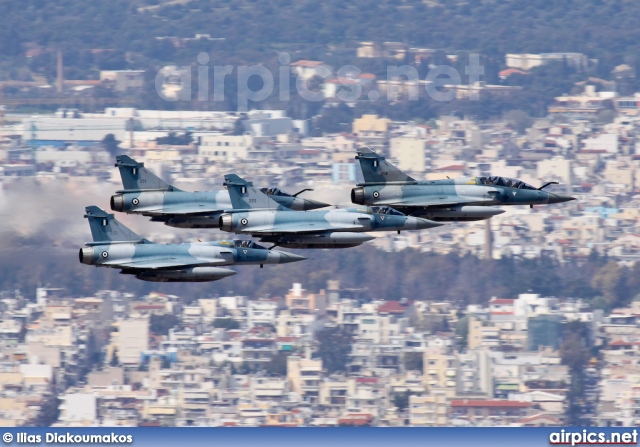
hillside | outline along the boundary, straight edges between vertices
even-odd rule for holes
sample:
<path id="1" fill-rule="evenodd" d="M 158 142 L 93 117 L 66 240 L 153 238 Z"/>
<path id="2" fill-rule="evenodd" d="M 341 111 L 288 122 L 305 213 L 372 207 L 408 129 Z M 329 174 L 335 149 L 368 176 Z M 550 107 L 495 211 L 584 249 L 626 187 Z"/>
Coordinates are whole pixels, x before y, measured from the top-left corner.
<path id="1" fill-rule="evenodd" d="M 549 2 L 545 0 L 502 0 L 475 2 L 406 0 L 402 2 L 383 0 L 324 1 L 300 0 L 293 2 L 282 0 L 218 0 L 168 1 L 97 0 L 90 2 L 75 0 L 48 2 L 44 0 L 26 0 L 22 2 L 1 2 L 0 7 L 0 53 L 6 58 L 19 58 L 30 45 L 56 46 L 75 51 L 86 49 L 111 49 L 140 53 L 152 59 L 163 60 L 171 51 L 164 55 L 154 38 L 158 36 L 190 37 L 197 33 L 226 38 L 225 49 L 229 51 L 243 50 L 262 51 L 275 44 L 297 46 L 340 44 L 364 40 L 399 41 L 422 47 L 476 51 L 500 59 L 508 52 L 576 51 L 601 60 L 604 70 L 636 56 L 640 41 L 640 29 L 635 25 L 640 15 L 640 3 L 631 1 L 611 0 Z"/>

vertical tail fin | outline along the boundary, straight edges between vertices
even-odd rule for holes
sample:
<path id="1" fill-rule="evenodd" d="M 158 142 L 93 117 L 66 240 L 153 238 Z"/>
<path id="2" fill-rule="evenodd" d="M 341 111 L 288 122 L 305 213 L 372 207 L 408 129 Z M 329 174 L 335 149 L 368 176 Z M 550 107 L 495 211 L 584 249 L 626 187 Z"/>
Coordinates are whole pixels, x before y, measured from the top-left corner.
<path id="1" fill-rule="evenodd" d="M 85 208 L 85 215 L 84 217 L 88 219 L 94 243 L 95 242 L 149 242 L 144 239 L 115 219 L 114 215 L 108 213 L 96 206 L 89 206 Z"/>
<path id="2" fill-rule="evenodd" d="M 229 194 L 232 205 L 234 210 L 241 209 L 286 209 L 259 189 L 253 186 L 253 183 L 246 181 L 235 174 L 229 174 L 224 176 L 225 181 Z"/>
<path id="3" fill-rule="evenodd" d="M 120 173 L 123 184 L 125 190 L 131 190 L 133 191 L 148 190 L 179 191 L 179 190 L 156 176 L 144 167 L 144 163 L 139 162 L 126 155 L 120 155 L 116 157 L 116 162 L 115 166 L 119 168 Z"/>
<path id="4" fill-rule="evenodd" d="M 359 160 L 365 183 L 414 183 L 416 180 L 407 175 L 385 160 L 385 157 L 379 155 L 368 148 L 363 147 L 357 149 L 357 154 L 355 158 Z"/>

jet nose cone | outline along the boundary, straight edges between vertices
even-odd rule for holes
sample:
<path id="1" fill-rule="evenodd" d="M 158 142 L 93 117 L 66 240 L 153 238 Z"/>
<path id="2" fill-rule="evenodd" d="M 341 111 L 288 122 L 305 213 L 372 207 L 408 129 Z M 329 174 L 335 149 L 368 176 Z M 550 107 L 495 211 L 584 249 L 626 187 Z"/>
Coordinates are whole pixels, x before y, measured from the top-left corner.
<path id="1" fill-rule="evenodd" d="M 432 228 L 444 225 L 442 223 L 422 218 L 408 217 L 407 220 L 407 226 L 412 229 L 416 229 L 419 230 Z"/>
<path id="2" fill-rule="evenodd" d="M 270 259 L 273 254 L 277 259 L 277 264 L 282 264 L 301 261 L 307 259 L 306 257 L 287 252 L 277 251 L 272 250 L 269 254 Z"/>
<path id="3" fill-rule="evenodd" d="M 566 195 L 561 194 L 549 193 L 549 204 L 561 203 L 571 201 L 576 199 L 577 198 Z"/>
<path id="4" fill-rule="evenodd" d="M 318 209 L 330 206 L 329 204 L 314 200 L 308 199 L 304 199 L 304 204 L 303 208 L 306 212 L 307 211 Z"/>

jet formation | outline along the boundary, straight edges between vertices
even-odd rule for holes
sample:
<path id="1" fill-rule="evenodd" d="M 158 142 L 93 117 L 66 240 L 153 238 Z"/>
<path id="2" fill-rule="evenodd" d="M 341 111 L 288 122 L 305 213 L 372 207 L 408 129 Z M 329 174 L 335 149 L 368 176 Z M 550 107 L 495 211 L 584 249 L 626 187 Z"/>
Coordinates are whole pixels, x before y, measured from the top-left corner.
<path id="1" fill-rule="evenodd" d="M 179 228 L 216 228 L 226 232 L 258 238 L 260 242 L 273 244 L 268 248 L 249 240 L 231 240 L 176 244 L 157 244 L 141 237 L 99 207 L 89 205 L 85 210 L 93 240 L 80 249 L 79 260 L 83 264 L 120 269 L 122 274 L 132 275 L 141 280 L 160 282 L 193 282 L 216 281 L 237 273 L 228 266 L 278 264 L 302 261 L 305 257 L 274 249 L 278 247 L 297 249 L 345 248 L 358 246 L 374 238 L 369 232 L 421 230 L 442 226 L 444 222 L 483 220 L 504 212 L 498 205 L 532 205 L 562 203 L 575 198 L 543 190 L 553 181 L 537 188 L 518 180 L 501 177 L 475 177 L 429 181 L 417 180 L 399 170 L 382 156 L 367 148 L 358 148 L 356 158 L 360 164 L 364 180 L 351 191 L 351 201 L 359 207 L 322 209 L 332 205 L 298 196 L 309 188 L 291 195 L 277 188 L 261 188 L 233 173 L 224 176 L 224 190 L 197 192 L 183 191 L 164 181 L 152 173 L 141 163 L 126 155 L 117 156 L 115 165 L 119 170 L 123 185 L 110 200 L 111 211 L 148 216 L 152 221 Z"/>
<path id="2" fill-rule="evenodd" d="M 126 155 L 118 155 L 115 166 L 119 169 L 124 189 L 117 191 L 110 199 L 111 210 L 131 214 L 137 214 L 150 217 L 152 221 L 162 222 L 169 226 L 181 228 L 218 228 L 219 217 L 226 211 L 232 208 L 228 192 L 224 190 L 201 192 L 191 192 L 183 191 L 165 182 L 152 173 L 141 163 Z M 307 211 L 329 206 L 328 204 L 296 197 L 305 190 L 292 195 L 286 193 L 277 188 L 263 188 L 262 192 L 270 196 L 273 200 L 287 208 L 298 211 Z"/>
<path id="3" fill-rule="evenodd" d="M 314 211 L 299 213 L 279 204 L 248 182 L 233 173 L 224 177 L 232 205 L 232 212 L 220 216 L 220 230 L 259 237 L 262 242 L 269 242 L 279 246 L 291 248 L 343 248 L 356 246 L 374 238 L 362 232 L 416 230 L 432 228 L 443 224 L 420 218 L 407 216 L 389 207 L 368 207 Z"/>

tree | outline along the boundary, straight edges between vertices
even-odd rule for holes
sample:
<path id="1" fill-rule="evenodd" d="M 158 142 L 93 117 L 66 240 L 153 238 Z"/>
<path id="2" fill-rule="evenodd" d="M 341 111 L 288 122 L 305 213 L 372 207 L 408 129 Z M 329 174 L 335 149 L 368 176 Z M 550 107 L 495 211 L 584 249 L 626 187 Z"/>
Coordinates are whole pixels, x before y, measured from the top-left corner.
<path id="1" fill-rule="evenodd" d="M 571 377 L 571 383 L 567 398 L 568 403 L 565 415 L 567 420 L 568 425 L 581 425 L 582 421 L 581 416 L 583 409 L 579 402 L 584 399 L 584 386 L 585 378 L 584 373 L 590 358 L 590 350 L 591 346 L 589 330 L 585 323 L 578 321 L 572 321 L 565 324 L 563 330 L 563 342 L 560 349 L 560 354 L 562 363 L 568 366 Z"/>
<path id="2" fill-rule="evenodd" d="M 617 113 L 613 110 L 605 109 L 607 110 L 602 110 L 597 114 L 596 118 L 596 122 L 599 124 L 608 124 L 612 123 L 617 116 Z"/>
<path id="3" fill-rule="evenodd" d="M 340 103 L 337 107 L 329 107 L 324 109 L 321 116 L 316 119 L 315 124 L 316 129 L 320 132 L 328 132 L 332 133 L 349 131 L 354 117 L 353 110 L 344 103 Z"/>
<path id="4" fill-rule="evenodd" d="M 505 121 L 509 122 L 518 133 L 523 134 L 532 125 L 533 121 L 529 114 L 524 111 L 520 110 L 512 110 L 505 113 L 504 116 Z"/>
<path id="5" fill-rule="evenodd" d="M 563 364 L 567 365 L 572 371 L 578 370 L 586 365 L 590 357 L 588 347 L 584 339 L 580 334 L 574 333 L 569 333 L 565 338 L 560 348 L 560 355 Z"/>
<path id="6" fill-rule="evenodd" d="M 119 360 L 118 351 L 116 350 L 114 350 L 110 361 L 110 365 L 111 367 L 115 367 L 119 365 Z"/>
<path id="7" fill-rule="evenodd" d="M 216 318 L 213 323 L 214 328 L 218 328 L 231 329 L 231 330 L 240 328 L 240 323 L 235 320 L 231 318 Z"/>
<path id="8" fill-rule="evenodd" d="M 43 400 L 35 420 L 29 425 L 39 427 L 49 427 L 58 420 L 60 412 L 59 408 L 61 401 L 54 393 L 48 393 L 43 399 Z"/>
<path id="9" fill-rule="evenodd" d="M 291 352 L 279 351 L 266 365 L 266 372 L 269 374 L 279 376 L 287 376 L 287 359 Z"/>
<path id="10" fill-rule="evenodd" d="M 602 268 L 598 270 L 596 274 L 592 277 L 591 283 L 594 288 L 600 291 L 602 296 L 608 307 L 608 310 L 627 304 L 629 297 L 627 289 L 625 286 L 626 280 L 626 268 L 620 266 L 617 262 L 611 261 Z"/>
<path id="11" fill-rule="evenodd" d="M 627 293 L 630 299 L 637 300 L 640 293 L 640 262 L 636 262 L 631 269 L 627 275 L 626 288 Z"/>
<path id="12" fill-rule="evenodd" d="M 116 155 L 122 150 L 118 145 L 122 142 L 115 138 L 114 134 L 109 133 L 105 136 L 101 142 L 104 149 L 112 156 Z"/>
<path id="13" fill-rule="evenodd" d="M 404 357 L 404 365 L 406 370 L 413 370 L 423 372 L 423 363 L 424 357 L 422 352 L 407 352 Z"/>
<path id="14" fill-rule="evenodd" d="M 169 145 L 181 145 L 185 146 L 190 144 L 193 140 L 191 132 L 187 131 L 183 135 L 178 135 L 174 132 L 170 132 L 166 137 L 159 137 L 155 139 L 158 144 Z"/>
<path id="15" fill-rule="evenodd" d="M 157 335 L 168 335 L 170 329 L 174 328 L 179 322 L 179 320 L 177 316 L 173 314 L 166 314 L 160 315 L 152 314 L 149 321 L 149 326 L 151 332 Z"/>
<path id="16" fill-rule="evenodd" d="M 350 353 L 352 348 L 352 337 L 348 332 L 341 328 L 337 328 L 327 328 L 322 330 L 317 333 L 318 349 L 314 354 L 322 360 L 323 367 L 329 374 L 337 372 L 346 372 Z"/>
<path id="17" fill-rule="evenodd" d="M 456 342 L 460 351 L 465 350 L 468 344 L 469 324 L 469 320 L 466 315 L 457 322 L 455 331 L 456 335 Z"/>
<path id="18" fill-rule="evenodd" d="M 420 330 L 431 333 L 444 332 L 449 331 L 449 328 L 447 319 L 445 316 L 437 315 L 426 315 L 421 318 L 415 323 L 415 327 Z"/>
<path id="19" fill-rule="evenodd" d="M 236 120 L 234 124 L 233 136 L 234 135 L 243 135 L 245 131 L 245 129 L 244 125 L 247 120 L 246 116 L 242 116 L 242 117 Z"/>
<path id="20" fill-rule="evenodd" d="M 415 394 L 411 390 L 407 390 L 401 393 L 397 393 L 393 395 L 393 404 L 400 412 L 404 411 L 408 408 L 410 396 Z"/>

